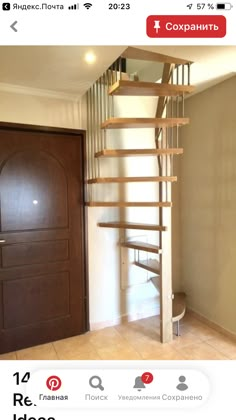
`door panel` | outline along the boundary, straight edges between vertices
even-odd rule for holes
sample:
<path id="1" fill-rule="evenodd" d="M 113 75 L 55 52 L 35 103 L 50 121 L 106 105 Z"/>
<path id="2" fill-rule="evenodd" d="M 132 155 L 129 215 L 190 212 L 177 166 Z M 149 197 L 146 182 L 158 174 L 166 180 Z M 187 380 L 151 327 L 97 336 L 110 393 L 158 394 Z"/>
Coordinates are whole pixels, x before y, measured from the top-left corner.
<path id="1" fill-rule="evenodd" d="M 3 282 L 4 310 L 4 329 L 8 329 L 35 324 L 40 322 L 68 316 L 70 314 L 69 309 L 69 272 L 63 272 L 37 277 L 33 277 Z M 57 291 L 57 298 L 54 305 L 50 304 L 54 301 L 55 287 Z M 24 307 L 24 311 L 22 311 L 22 307 Z M 16 312 L 19 316 L 15 316 Z"/>
<path id="2" fill-rule="evenodd" d="M 87 308 L 84 239 L 83 142 L 83 137 L 74 135 L 0 129 L 0 173 L 1 215 L 0 244 L 0 351 L 2 353 L 82 333 L 87 330 Z"/>
<path id="3" fill-rule="evenodd" d="M 63 167 L 51 156 L 47 153 L 39 151 L 32 151 L 26 150 L 17 153 L 7 159 L 2 166 L 1 175 L 1 212 L 2 216 L 1 220 L 2 232 L 6 231 L 39 229 L 68 227 L 67 196 L 67 182 Z"/>
<path id="4" fill-rule="evenodd" d="M 9 245 L 2 247 L 2 267 L 7 268 L 9 267 L 43 263 L 50 262 L 66 260 L 68 259 L 68 240 L 59 240 L 57 241 L 45 241 L 19 244 Z"/>

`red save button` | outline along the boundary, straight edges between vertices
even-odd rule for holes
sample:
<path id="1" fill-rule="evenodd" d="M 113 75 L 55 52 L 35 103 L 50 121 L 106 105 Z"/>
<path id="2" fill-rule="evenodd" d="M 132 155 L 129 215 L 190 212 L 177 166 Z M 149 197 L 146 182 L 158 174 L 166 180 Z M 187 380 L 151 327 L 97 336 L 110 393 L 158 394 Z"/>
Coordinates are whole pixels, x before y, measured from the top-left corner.
<path id="1" fill-rule="evenodd" d="M 223 16 L 208 16 L 196 15 L 192 16 L 182 15 L 184 16 L 178 15 L 167 16 L 165 15 L 152 15 L 147 17 L 146 26 L 147 35 L 152 38 L 223 38 L 226 34 L 226 18 Z"/>

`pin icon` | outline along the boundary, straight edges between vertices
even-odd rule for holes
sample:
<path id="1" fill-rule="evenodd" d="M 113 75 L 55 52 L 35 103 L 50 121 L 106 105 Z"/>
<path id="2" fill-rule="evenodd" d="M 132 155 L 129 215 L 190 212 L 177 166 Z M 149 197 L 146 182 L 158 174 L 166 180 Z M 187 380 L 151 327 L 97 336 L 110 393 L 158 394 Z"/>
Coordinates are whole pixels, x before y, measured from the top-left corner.
<path id="1" fill-rule="evenodd" d="M 53 375 L 55 376 L 51 376 L 47 379 L 46 384 L 47 388 L 52 391 L 56 391 L 61 387 L 62 383 L 61 379 L 57 376 Z"/>
<path id="2" fill-rule="evenodd" d="M 154 21 L 154 29 L 156 29 L 156 32 L 157 34 L 160 28 L 160 21 Z"/>

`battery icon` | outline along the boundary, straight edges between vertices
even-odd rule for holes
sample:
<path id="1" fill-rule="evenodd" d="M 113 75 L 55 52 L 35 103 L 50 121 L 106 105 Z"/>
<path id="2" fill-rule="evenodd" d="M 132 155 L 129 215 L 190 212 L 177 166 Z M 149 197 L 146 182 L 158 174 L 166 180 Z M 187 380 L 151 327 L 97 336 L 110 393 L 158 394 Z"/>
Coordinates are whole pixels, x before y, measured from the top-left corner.
<path id="1" fill-rule="evenodd" d="M 217 9 L 220 10 L 231 10 L 233 7 L 233 5 L 229 3 L 218 3 L 216 6 Z"/>

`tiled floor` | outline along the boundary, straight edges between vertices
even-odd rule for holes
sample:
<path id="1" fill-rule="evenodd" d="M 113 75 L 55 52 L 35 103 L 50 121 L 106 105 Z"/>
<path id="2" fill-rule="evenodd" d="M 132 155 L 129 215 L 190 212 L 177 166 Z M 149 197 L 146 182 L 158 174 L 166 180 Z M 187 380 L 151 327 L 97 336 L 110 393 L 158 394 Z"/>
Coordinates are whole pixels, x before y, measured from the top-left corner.
<path id="1" fill-rule="evenodd" d="M 153 317 L 112 327 L 78 336 L 10 353 L 4 355 L 0 355 L 0 360 L 100 360 L 181 360 L 185 359 L 202 360 L 236 359 L 236 342 L 215 331 L 191 316 L 187 315 L 182 322 L 181 331 L 181 337 L 174 337 L 174 341 L 169 344 L 160 344 L 159 337 L 158 317 Z"/>

